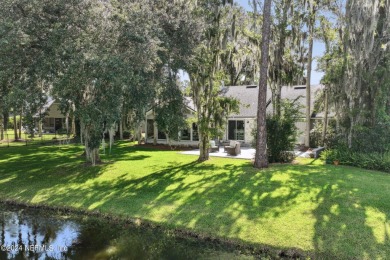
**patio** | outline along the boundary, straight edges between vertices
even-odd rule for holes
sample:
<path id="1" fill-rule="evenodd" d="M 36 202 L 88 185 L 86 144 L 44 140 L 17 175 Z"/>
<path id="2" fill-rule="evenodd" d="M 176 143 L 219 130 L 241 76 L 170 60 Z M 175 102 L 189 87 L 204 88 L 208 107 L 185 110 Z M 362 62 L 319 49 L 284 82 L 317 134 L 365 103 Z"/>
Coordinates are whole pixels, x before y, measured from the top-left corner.
<path id="1" fill-rule="evenodd" d="M 225 152 L 223 147 L 220 147 L 218 152 L 209 153 L 210 156 L 221 157 L 229 158 L 246 159 L 253 159 L 255 155 L 255 150 L 254 148 L 246 147 L 241 147 L 241 154 L 240 154 L 236 156 L 229 155 Z M 198 148 L 197 150 L 186 151 L 180 152 L 181 154 L 194 155 L 198 155 L 198 157 L 200 153 Z"/>
<path id="2" fill-rule="evenodd" d="M 241 154 L 237 155 L 238 156 L 229 155 L 225 152 L 223 147 L 220 147 L 218 152 L 209 153 L 210 156 L 241 159 L 247 159 L 249 160 L 254 159 L 255 155 L 255 150 L 254 148 L 246 147 L 241 147 Z M 295 155 L 298 157 L 310 158 L 310 153 L 308 152 L 303 152 L 296 150 L 294 150 Z M 182 154 L 193 155 L 197 155 L 198 157 L 200 153 L 198 148 L 194 150 L 179 152 Z"/>

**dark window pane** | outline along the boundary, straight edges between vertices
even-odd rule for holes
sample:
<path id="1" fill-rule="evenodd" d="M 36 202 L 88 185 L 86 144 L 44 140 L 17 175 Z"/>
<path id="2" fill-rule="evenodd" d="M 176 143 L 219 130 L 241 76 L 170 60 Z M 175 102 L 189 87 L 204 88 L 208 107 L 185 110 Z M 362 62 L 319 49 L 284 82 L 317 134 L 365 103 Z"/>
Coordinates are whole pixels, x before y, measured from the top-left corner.
<path id="1" fill-rule="evenodd" d="M 181 140 L 190 140 L 190 131 L 189 129 L 185 129 L 181 131 Z"/>
<path id="2" fill-rule="evenodd" d="M 154 138 L 154 121 L 150 119 L 148 119 L 147 122 L 147 138 Z"/>
<path id="3" fill-rule="evenodd" d="M 194 123 L 192 125 L 192 139 L 193 141 L 197 141 L 199 140 L 198 129 L 197 125 Z"/>
<path id="4" fill-rule="evenodd" d="M 236 140 L 235 136 L 236 122 L 236 121 L 231 120 L 229 121 L 228 122 L 228 139 L 231 140 Z"/>
<path id="5" fill-rule="evenodd" d="M 158 139 L 166 139 L 166 134 L 164 132 L 158 131 Z"/>
<path id="6" fill-rule="evenodd" d="M 244 121 L 237 121 L 236 138 L 236 140 L 244 140 L 245 138 L 244 139 L 245 131 L 245 126 Z"/>

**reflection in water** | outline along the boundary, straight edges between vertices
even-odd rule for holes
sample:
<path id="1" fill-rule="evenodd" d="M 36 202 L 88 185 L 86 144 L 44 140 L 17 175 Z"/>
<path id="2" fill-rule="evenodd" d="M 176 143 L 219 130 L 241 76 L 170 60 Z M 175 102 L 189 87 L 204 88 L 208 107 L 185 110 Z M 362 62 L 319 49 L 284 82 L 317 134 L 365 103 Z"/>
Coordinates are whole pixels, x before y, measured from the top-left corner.
<path id="1" fill-rule="evenodd" d="M 36 210 L 0 205 L 0 259 L 129 259 L 226 259 L 249 258 L 242 255 L 196 241 L 179 239 L 159 231 L 131 226 L 122 226 L 125 224 L 110 224 L 98 218 L 69 216 L 53 216 L 42 210 Z"/>

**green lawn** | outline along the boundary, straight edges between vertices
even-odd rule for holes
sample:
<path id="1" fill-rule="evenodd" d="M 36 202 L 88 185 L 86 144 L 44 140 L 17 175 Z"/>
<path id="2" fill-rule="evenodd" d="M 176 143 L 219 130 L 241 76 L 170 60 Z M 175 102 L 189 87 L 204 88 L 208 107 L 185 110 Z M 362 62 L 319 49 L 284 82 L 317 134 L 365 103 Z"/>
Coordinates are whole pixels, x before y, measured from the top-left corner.
<path id="1" fill-rule="evenodd" d="M 320 161 L 304 160 L 298 165 L 276 165 L 266 170 L 256 171 L 247 160 L 215 158 L 202 164 L 195 163 L 196 156 L 181 155 L 174 151 L 159 151 L 134 147 L 127 143 L 120 143 L 114 147 L 112 155 L 103 157 L 106 163 L 95 167 L 85 166 L 81 156 L 82 148 L 78 146 L 26 147 L 5 148 L 0 150 L 0 198 L 30 203 L 38 203 L 94 210 L 126 217 L 140 218 L 160 224 L 169 228 L 181 228 L 274 249 L 284 249 L 297 248 L 316 258 L 371 259 L 384 259 L 390 255 L 390 174 L 342 166 L 324 165 Z"/>

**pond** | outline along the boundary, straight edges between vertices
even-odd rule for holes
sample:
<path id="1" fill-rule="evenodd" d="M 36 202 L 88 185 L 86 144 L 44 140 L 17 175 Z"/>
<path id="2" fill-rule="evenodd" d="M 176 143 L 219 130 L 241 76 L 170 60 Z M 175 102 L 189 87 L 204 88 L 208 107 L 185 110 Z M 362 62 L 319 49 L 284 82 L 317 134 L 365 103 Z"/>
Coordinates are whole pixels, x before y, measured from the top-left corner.
<path id="1" fill-rule="evenodd" d="M 194 239 L 185 239 L 176 237 L 168 232 L 153 228 L 147 228 L 125 223 L 112 223 L 100 218 L 76 215 L 60 214 L 53 211 L 0 204 L 0 259 L 123 259 L 252 259 L 252 257 L 241 254 L 226 246 L 215 243 L 208 243 Z"/>

